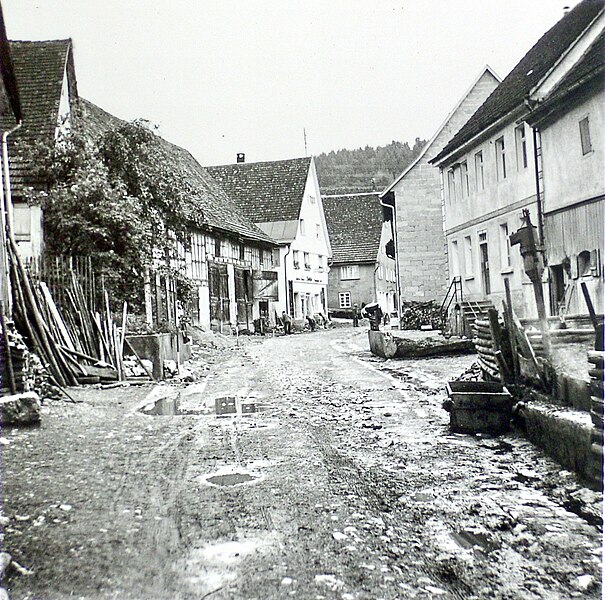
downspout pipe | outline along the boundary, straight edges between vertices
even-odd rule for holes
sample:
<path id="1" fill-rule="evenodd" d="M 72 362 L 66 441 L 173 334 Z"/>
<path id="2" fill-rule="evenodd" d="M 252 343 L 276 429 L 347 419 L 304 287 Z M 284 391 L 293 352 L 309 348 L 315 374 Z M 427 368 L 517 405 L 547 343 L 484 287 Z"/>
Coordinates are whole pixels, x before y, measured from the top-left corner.
<path id="1" fill-rule="evenodd" d="M 538 218 L 538 225 L 539 243 L 542 248 L 544 247 L 544 235 L 543 212 L 543 203 L 540 185 L 539 168 L 540 168 L 538 152 L 538 140 L 540 133 L 538 128 L 532 127 L 534 158 L 535 181 Z"/>
<path id="2" fill-rule="evenodd" d="M 13 210 L 10 177 L 8 146 L 8 137 L 23 126 L 21 120 L 16 126 L 2 134 L 3 175 L 5 208 L 6 208 L 7 232 L 10 240 L 14 243 L 13 220 Z"/>
<path id="3" fill-rule="evenodd" d="M 284 265 L 284 269 L 285 291 L 285 313 L 289 314 L 288 291 L 287 265 L 287 257 L 290 253 L 291 249 L 291 244 L 286 245 L 288 249 L 284 256 L 283 261 Z M 290 315 L 293 317 L 295 315 Z"/>
<path id="4" fill-rule="evenodd" d="M 11 192 L 7 137 L 22 126 L 22 121 L 19 121 L 16 126 L 7 131 L 3 132 L 2 141 L 3 167 L 0 186 L 0 218 L 2 253 L 2 264 L 0 268 L 4 271 L 3 278 L 5 283 L 4 288 L 1 292 L 6 302 L 8 316 L 12 316 L 13 305 L 12 300 L 12 292 L 8 265 L 7 240 L 10 239 L 14 244 L 12 199 Z"/>

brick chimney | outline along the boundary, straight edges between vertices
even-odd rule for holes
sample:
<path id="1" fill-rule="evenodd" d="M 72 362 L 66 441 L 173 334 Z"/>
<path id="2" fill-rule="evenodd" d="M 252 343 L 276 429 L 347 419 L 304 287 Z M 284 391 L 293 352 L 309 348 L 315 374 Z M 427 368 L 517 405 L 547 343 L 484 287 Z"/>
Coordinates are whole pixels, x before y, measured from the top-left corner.
<path id="1" fill-rule="evenodd" d="M 245 163 L 245 153 L 237 153 L 237 158 L 236 156 L 237 162 L 238 163 Z"/>

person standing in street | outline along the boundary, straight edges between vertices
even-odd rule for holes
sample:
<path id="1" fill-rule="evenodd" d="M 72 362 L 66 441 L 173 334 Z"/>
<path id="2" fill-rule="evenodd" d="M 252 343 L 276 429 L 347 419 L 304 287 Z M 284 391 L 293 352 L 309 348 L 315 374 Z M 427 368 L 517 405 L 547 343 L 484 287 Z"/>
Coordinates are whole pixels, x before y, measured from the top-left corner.
<path id="1" fill-rule="evenodd" d="M 291 316 L 284 311 L 282 313 L 282 319 L 284 327 L 284 333 L 287 335 L 292 333 L 292 320 Z"/>
<path id="2" fill-rule="evenodd" d="M 353 326 L 355 327 L 359 327 L 359 321 L 361 314 L 359 308 L 357 304 L 354 304 L 353 311 Z"/>

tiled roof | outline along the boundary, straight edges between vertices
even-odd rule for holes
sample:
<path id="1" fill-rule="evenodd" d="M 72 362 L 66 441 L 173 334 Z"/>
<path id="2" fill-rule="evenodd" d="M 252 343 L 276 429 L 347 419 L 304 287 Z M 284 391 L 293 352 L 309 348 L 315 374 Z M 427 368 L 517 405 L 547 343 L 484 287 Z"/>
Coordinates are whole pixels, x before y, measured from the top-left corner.
<path id="1" fill-rule="evenodd" d="M 56 127 L 64 73 L 71 45 L 70 39 L 46 41 L 10 41 L 10 48 L 21 101 L 23 116 L 23 126 L 14 136 L 22 138 L 29 136 L 43 137 L 53 135 Z M 2 117 L 2 126 L 14 125 L 14 120 Z"/>
<path id="2" fill-rule="evenodd" d="M 482 105 L 436 157 L 429 162 L 436 163 L 485 130 L 496 121 L 522 105 L 529 92 L 543 78 L 569 46 L 575 41 L 582 32 L 603 9 L 604 0 L 583 0 L 542 36 Z"/>
<path id="3" fill-rule="evenodd" d="M 192 223 L 202 228 L 206 227 L 230 233 L 242 238 L 273 245 L 276 243 L 253 223 L 243 216 L 236 206 L 222 189 L 188 151 L 159 137 L 158 151 L 166 162 L 174 167 L 190 192 L 187 209 Z M 109 128 L 125 124 L 122 120 L 106 112 L 87 100 L 80 99 L 77 111 L 76 127 L 93 137 L 97 137 Z"/>
<path id="4" fill-rule="evenodd" d="M 266 162 L 246 163 L 207 167 L 208 172 L 215 178 L 248 218 L 257 223 L 298 220 L 305 187 L 310 166 L 311 157 Z"/>
<path id="5" fill-rule="evenodd" d="M 554 101 L 567 94 L 569 90 L 581 82 L 600 76 L 600 81 L 602 81 L 602 75 L 605 64 L 605 32 L 601 32 L 586 52 L 556 87 L 547 97 L 545 103 L 549 104 Z"/>
<path id="6" fill-rule="evenodd" d="M 21 143 L 30 143 L 34 141 L 51 141 L 57 125 L 62 86 L 65 69 L 71 51 L 71 39 L 47 41 L 10 41 L 10 48 L 21 102 L 23 121 L 22 127 L 9 137 L 9 151 L 11 159 L 11 181 L 14 189 L 18 192 L 24 184 L 32 182 L 30 170 L 31 164 L 26 155 L 20 154 L 13 149 Z M 7 114 L 0 119 L 0 125 L 4 131 L 15 126 L 15 122 L 11 115 Z"/>
<path id="7" fill-rule="evenodd" d="M 336 196 L 322 196 L 322 202 L 333 253 L 333 262 L 337 264 L 342 263 L 376 262 L 377 258 L 383 224 L 383 214 L 378 192 L 367 194 L 356 194 Z"/>
<path id="8" fill-rule="evenodd" d="M 0 87 L 2 97 L 2 105 L 0 108 L 0 114 L 9 110 L 17 121 L 22 120 L 22 113 L 20 99 L 17 87 L 16 78 L 9 43 L 7 36 L 4 18 L 1 5 L 0 6 Z"/>

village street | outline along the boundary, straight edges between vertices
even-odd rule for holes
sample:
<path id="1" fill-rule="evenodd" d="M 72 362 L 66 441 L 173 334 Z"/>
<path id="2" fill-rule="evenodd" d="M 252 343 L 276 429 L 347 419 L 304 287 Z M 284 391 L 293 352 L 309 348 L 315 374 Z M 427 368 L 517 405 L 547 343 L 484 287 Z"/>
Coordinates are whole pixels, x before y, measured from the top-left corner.
<path id="1" fill-rule="evenodd" d="M 200 380 L 181 388 L 181 415 L 151 416 L 139 411 L 150 386 L 72 392 L 82 403 L 47 403 L 41 428 L 2 431 L 2 508 L 6 551 L 32 575 L 13 573 L 5 584 L 12 599 L 142 599 L 399 598 L 600 598 L 601 535 L 590 516 L 581 517 L 563 508 L 592 494 L 520 436 L 512 433 L 498 438 L 449 434 L 447 413 L 441 408 L 445 381 L 462 373 L 474 361 L 474 356 L 387 362 L 368 353 L 367 329 L 346 327 L 289 336 L 242 338 L 223 349 Z M 235 398 L 238 414 L 216 415 L 215 407 Z"/>

